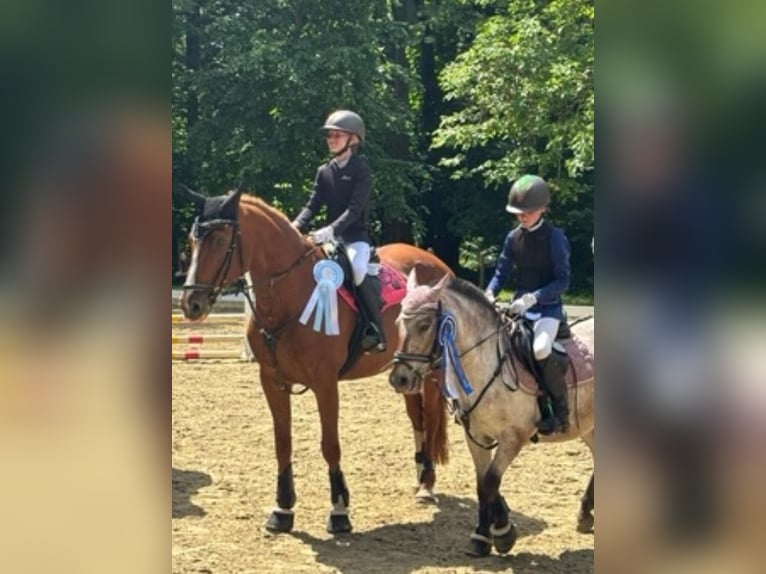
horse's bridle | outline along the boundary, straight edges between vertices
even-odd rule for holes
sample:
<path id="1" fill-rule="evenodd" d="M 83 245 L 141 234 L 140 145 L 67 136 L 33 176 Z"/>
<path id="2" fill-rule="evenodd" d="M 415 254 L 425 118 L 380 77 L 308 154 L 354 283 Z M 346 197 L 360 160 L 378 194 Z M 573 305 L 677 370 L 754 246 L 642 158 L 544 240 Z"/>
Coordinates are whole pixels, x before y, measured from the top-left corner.
<path id="1" fill-rule="evenodd" d="M 234 252 L 238 244 L 241 245 L 240 230 L 238 220 L 217 219 L 201 222 L 197 216 L 191 229 L 191 234 L 195 241 L 201 242 L 215 229 L 232 226 L 231 240 L 225 256 L 211 284 L 196 283 L 185 283 L 182 289 L 207 292 L 210 304 L 213 305 L 224 289 L 225 278 L 229 271 Z M 240 266 L 244 271 L 244 261 L 241 247 L 239 251 Z"/>
<path id="2" fill-rule="evenodd" d="M 211 284 L 189 283 L 183 285 L 183 290 L 197 290 L 209 293 L 208 297 L 212 306 L 225 288 L 224 282 L 229 271 L 235 249 L 239 246 L 239 255 L 240 269 L 245 270 L 240 229 L 238 219 L 217 219 L 201 222 L 196 218 L 192 227 L 191 233 L 195 240 L 200 242 L 215 229 L 228 226 L 233 227 L 230 243 L 225 256 Z M 310 255 L 317 250 L 319 246 L 313 246 L 305 251 L 284 270 L 266 277 L 252 278 L 253 287 L 257 284 L 266 284 L 270 287 L 286 276 L 300 264 Z M 245 285 L 241 282 L 240 289 L 243 290 L 255 317 L 255 309 Z"/>
<path id="3" fill-rule="evenodd" d="M 476 397 L 467 406 L 462 406 L 457 398 L 447 396 L 442 385 L 442 396 L 448 403 L 449 411 L 463 427 L 468 439 L 480 448 L 487 450 L 494 449 L 498 444 L 497 439 L 487 444 L 482 442 L 471 433 L 469 420 L 470 416 L 479 405 L 494 382 L 499 379 L 508 391 L 516 391 L 520 388 L 518 372 L 514 360 L 513 346 L 508 342 L 505 350 L 501 352 L 502 336 L 500 337 L 496 351 L 497 355 L 497 366 L 487 382 L 483 386 Z M 401 315 L 411 317 L 428 313 L 433 313 L 438 321 L 431 349 L 428 354 L 409 353 L 405 351 L 409 336 L 403 341 L 402 351 L 394 353 L 394 365 L 402 364 L 415 373 L 418 382 L 427 373 L 435 367 L 441 367 L 444 350 L 439 340 L 439 329 L 441 324 L 448 312 L 443 312 L 440 301 L 436 306 L 422 307 L 414 311 Z M 462 357 L 482 344 L 494 335 L 499 333 L 508 323 L 506 314 L 501 314 L 501 321 L 498 327 L 465 350 L 457 354 Z M 506 361 L 510 361 L 511 375 L 511 384 L 507 383 L 503 376 L 503 366 Z M 427 364 L 427 368 L 413 366 L 410 362 Z M 511 320 L 512 329 L 516 328 L 516 320 Z M 585 317 L 572 324 L 591 318 Z M 569 368 L 575 369 L 570 361 Z M 575 392 L 575 402 L 578 396 Z"/>
<path id="4" fill-rule="evenodd" d="M 245 268 L 239 224 L 236 219 L 217 219 L 201 223 L 197 217 L 192 227 L 191 233 L 195 240 L 201 241 L 215 229 L 227 226 L 233 227 L 229 247 L 212 284 L 190 283 L 183 285 L 183 290 L 199 290 L 208 293 L 210 304 L 213 305 L 225 288 L 224 282 L 228 274 L 235 249 L 240 246 L 239 252 L 240 268 L 244 274 Z M 299 316 L 301 309 L 275 327 L 269 327 L 263 324 L 258 315 L 250 290 L 250 286 L 246 284 L 244 278 L 240 277 L 236 283 L 239 291 L 243 292 L 251 311 L 251 318 L 262 336 L 280 381 L 285 379 L 277 359 L 276 350 L 276 335 Z M 266 277 L 251 277 L 253 289 L 258 285 L 264 285 L 269 289 L 281 279 L 287 276 L 321 247 L 314 245 L 303 252 L 284 270 Z M 281 381 L 280 387 L 291 392 L 290 387 Z M 301 394 L 309 388 L 305 388 L 296 394 Z"/>
<path id="5" fill-rule="evenodd" d="M 425 374 L 442 367 L 443 348 L 439 341 L 439 335 L 440 325 L 446 316 L 442 309 L 441 301 L 438 301 L 435 307 L 426 309 L 420 309 L 406 315 L 413 316 L 420 314 L 433 313 L 436 319 L 437 323 L 431 348 L 428 354 L 411 353 L 406 351 L 409 335 L 405 339 L 402 344 L 402 350 L 394 352 L 393 365 L 402 365 L 416 374 L 418 382 Z M 496 329 L 487 334 L 465 350 L 458 353 L 461 358 L 488 340 L 500 330 Z M 426 364 L 426 368 L 416 367 L 412 363 Z"/>
<path id="6" fill-rule="evenodd" d="M 433 312 L 438 320 L 431 349 L 429 354 L 411 353 L 404 351 L 409 337 L 405 338 L 402 347 L 403 351 L 394 353 L 394 365 L 402 364 L 415 373 L 417 382 L 426 374 L 437 368 L 442 367 L 444 351 L 443 345 L 439 341 L 439 333 L 441 324 L 449 314 L 442 311 L 441 300 L 433 310 L 418 310 L 407 315 L 413 316 Z M 470 432 L 469 417 L 482 400 L 494 381 L 500 378 L 504 362 L 510 358 L 514 381 L 518 379 L 514 364 L 511 349 L 501 355 L 500 348 L 500 343 L 498 343 L 497 354 L 497 366 L 489 380 L 483 387 L 478 396 L 467 409 L 462 408 L 456 398 L 449 399 L 442 387 L 442 393 L 447 402 L 451 414 L 455 415 L 457 421 L 463 426 L 467 436 L 472 442 L 483 449 L 488 450 L 495 448 L 498 443 L 485 444 L 477 440 Z M 461 358 L 500 332 L 503 328 L 502 322 L 499 327 L 491 331 L 465 350 L 457 354 Z M 428 364 L 426 369 L 413 366 L 410 362 Z M 518 389 L 518 384 L 515 388 L 502 381 L 509 390 L 514 391 Z"/>
<path id="7" fill-rule="evenodd" d="M 438 341 L 438 323 L 442 313 L 442 306 L 440 300 L 433 309 L 424 310 L 420 309 L 416 312 L 409 314 L 411 316 L 428 313 L 433 313 L 437 323 L 431 348 L 428 354 L 412 353 L 405 350 L 409 340 L 409 334 L 403 341 L 401 350 L 395 351 L 393 357 L 393 366 L 402 365 L 414 373 L 418 382 L 426 374 L 440 367 L 442 359 L 442 349 Z M 412 363 L 426 364 L 426 369 L 414 366 Z"/>

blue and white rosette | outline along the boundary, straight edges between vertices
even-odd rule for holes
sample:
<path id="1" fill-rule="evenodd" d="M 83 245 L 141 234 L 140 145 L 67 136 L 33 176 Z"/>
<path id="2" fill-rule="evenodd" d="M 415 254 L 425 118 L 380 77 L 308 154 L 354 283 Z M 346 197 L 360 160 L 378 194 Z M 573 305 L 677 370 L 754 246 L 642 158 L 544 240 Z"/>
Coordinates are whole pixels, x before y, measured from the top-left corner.
<path id="1" fill-rule="evenodd" d="M 462 367 L 460 356 L 456 343 L 456 321 L 454 316 L 448 312 L 443 312 L 440 318 L 437 335 L 439 344 L 443 350 L 443 374 L 445 391 L 449 398 L 454 399 L 458 399 L 458 393 L 451 379 L 447 377 L 447 371 L 453 370 L 458 381 L 462 389 L 466 395 L 470 395 L 473 390 Z"/>
<path id="2" fill-rule="evenodd" d="M 313 272 L 315 280 L 317 284 L 310 298 L 299 319 L 300 323 L 306 325 L 312 313 L 315 312 L 313 327 L 314 331 L 321 332 L 323 322 L 326 335 L 339 335 L 338 302 L 337 291 L 343 283 L 344 276 L 342 268 L 333 260 L 322 260 L 315 264 Z"/>

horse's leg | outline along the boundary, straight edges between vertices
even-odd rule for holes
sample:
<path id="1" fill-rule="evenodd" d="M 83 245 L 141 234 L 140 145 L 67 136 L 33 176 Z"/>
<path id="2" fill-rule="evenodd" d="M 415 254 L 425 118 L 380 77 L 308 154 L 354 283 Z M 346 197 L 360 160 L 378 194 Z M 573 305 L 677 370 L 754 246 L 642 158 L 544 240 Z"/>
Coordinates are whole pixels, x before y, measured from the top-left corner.
<path id="1" fill-rule="evenodd" d="M 292 451 L 290 394 L 279 387 L 274 378 L 267 375 L 262 371 L 261 382 L 272 416 L 273 422 L 275 445 L 278 467 L 276 505 L 265 525 L 266 529 L 275 532 L 290 532 L 293 527 L 293 513 L 292 509 L 296 501 L 291 461 Z"/>
<path id="2" fill-rule="evenodd" d="M 592 512 L 594 508 L 594 480 L 595 468 L 592 473 L 587 487 L 581 499 L 580 507 L 577 518 L 577 530 L 582 533 L 589 533 L 593 531 L 594 525 L 594 518 Z M 594 432 L 592 429 L 588 434 L 582 437 L 584 441 L 588 446 L 593 456 L 594 438 Z"/>
<path id="3" fill-rule="evenodd" d="M 517 536 L 516 526 L 510 519 L 510 510 L 506 501 L 499 491 L 500 484 L 505 471 L 518 454 L 524 443 L 523 434 L 512 428 L 502 433 L 498 441 L 498 446 L 491 464 L 486 473 L 482 485 L 486 492 L 485 496 L 487 505 L 491 508 L 491 521 L 490 532 L 494 546 L 497 552 L 503 554 L 509 552 L 515 543 Z"/>
<path id="4" fill-rule="evenodd" d="M 509 509 L 505 500 L 499 493 L 500 482 L 504 472 L 520 450 L 524 442 L 521 434 L 511 428 L 501 434 L 494 458 L 490 451 L 477 444 L 468 436 L 467 441 L 475 466 L 477 482 L 479 524 L 471 537 L 468 554 L 474 556 L 488 556 L 493 542 L 497 552 L 506 553 L 512 548 L 517 536 L 516 526 L 510 521 Z"/>
<path id="5" fill-rule="evenodd" d="M 407 413 L 412 425 L 415 445 L 416 480 L 414 488 L 416 501 L 425 503 L 436 502 L 433 490 L 435 482 L 435 471 L 432 459 L 430 458 L 425 439 L 425 431 L 423 401 L 422 393 L 403 395 Z"/>
<path id="6" fill-rule="evenodd" d="M 476 444 L 466 434 L 466 439 L 475 467 L 478 501 L 478 524 L 470 539 L 469 546 L 466 552 L 469 556 L 481 557 L 489 555 L 491 548 L 490 530 L 492 509 L 486 502 L 486 490 L 483 486 L 485 477 L 492 460 L 491 451 L 480 447 Z"/>
<path id="7" fill-rule="evenodd" d="M 349 532 L 353 529 L 348 516 L 350 497 L 340 465 L 341 454 L 338 431 L 339 398 L 338 394 L 337 381 L 329 381 L 323 385 L 316 387 L 315 392 L 322 430 L 321 447 L 323 455 L 328 465 L 332 507 L 327 525 L 327 531 L 331 533 L 338 533 Z"/>

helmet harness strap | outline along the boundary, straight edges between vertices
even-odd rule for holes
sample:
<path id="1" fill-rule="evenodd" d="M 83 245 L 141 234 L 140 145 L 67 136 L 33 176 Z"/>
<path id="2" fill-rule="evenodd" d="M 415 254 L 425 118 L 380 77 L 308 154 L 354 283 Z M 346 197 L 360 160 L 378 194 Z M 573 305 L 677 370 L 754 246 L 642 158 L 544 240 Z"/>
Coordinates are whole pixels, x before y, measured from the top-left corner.
<path id="1" fill-rule="evenodd" d="M 337 152 L 331 152 L 333 157 L 337 157 L 343 154 L 350 149 L 354 152 L 358 146 L 358 144 L 351 144 L 352 135 L 356 135 L 349 132 L 342 131 L 340 132 L 346 134 L 346 140 L 345 144 L 343 148 Z"/>

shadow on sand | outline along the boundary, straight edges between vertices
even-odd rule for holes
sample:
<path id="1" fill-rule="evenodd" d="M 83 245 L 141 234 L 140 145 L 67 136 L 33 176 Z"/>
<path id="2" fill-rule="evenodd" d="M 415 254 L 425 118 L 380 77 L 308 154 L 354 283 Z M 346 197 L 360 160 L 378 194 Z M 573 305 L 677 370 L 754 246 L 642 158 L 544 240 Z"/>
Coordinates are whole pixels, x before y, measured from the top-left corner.
<path id="1" fill-rule="evenodd" d="M 389 524 L 364 532 L 347 534 L 328 539 L 317 538 L 307 532 L 295 531 L 291 535 L 313 548 L 318 562 L 347 574 L 365 573 L 406 574 L 424 567 L 463 567 L 495 572 L 510 571 L 516 574 L 528 574 L 544 572 L 558 572 L 570 574 L 592 574 L 594 561 L 592 549 L 563 552 L 557 559 L 547 555 L 522 552 L 502 556 L 494 554 L 486 558 L 473 558 L 465 554 L 476 513 L 476 502 L 468 498 L 441 495 L 438 510 L 431 519 L 422 522 Z M 517 525 L 519 536 L 516 547 L 523 538 L 543 531 L 547 523 L 512 511 L 512 519 Z"/>
<path id="2" fill-rule="evenodd" d="M 199 489 L 211 485 L 212 481 L 210 475 L 199 471 L 189 470 L 183 470 L 172 468 L 172 518 L 180 518 L 188 516 L 204 516 L 206 513 L 204 509 L 191 502 L 190 498 L 197 493 Z"/>

